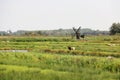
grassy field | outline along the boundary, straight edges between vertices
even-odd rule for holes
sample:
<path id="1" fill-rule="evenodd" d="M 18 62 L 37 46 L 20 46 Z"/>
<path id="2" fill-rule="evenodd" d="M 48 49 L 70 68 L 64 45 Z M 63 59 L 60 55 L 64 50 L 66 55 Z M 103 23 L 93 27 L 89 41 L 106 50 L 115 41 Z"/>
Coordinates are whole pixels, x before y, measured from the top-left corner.
<path id="1" fill-rule="evenodd" d="M 39 36 L 33 37 L 27 37 L 23 36 L 18 37 L 12 36 L 6 37 L 4 36 L 0 37 L 0 80 L 120 80 L 120 36 L 87 36 L 86 39 L 76 40 L 69 37 L 37 37 Z M 28 50 L 28 52 L 12 52 L 2 51 L 5 50 Z M 70 51 L 66 48 L 69 46 L 73 46 L 77 49 L 76 50 Z M 113 57 L 112 59 L 108 59 L 108 55 Z"/>

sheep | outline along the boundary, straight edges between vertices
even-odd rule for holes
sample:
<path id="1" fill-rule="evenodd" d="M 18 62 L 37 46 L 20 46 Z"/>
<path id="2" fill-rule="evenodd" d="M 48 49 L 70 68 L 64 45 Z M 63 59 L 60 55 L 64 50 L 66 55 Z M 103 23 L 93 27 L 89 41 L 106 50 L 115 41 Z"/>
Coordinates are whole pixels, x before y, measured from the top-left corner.
<path id="1" fill-rule="evenodd" d="M 112 56 L 108 56 L 107 59 L 112 60 L 113 60 L 114 57 Z"/>
<path id="2" fill-rule="evenodd" d="M 75 50 L 75 47 L 72 47 L 68 46 L 68 49 L 71 50 Z"/>
<path id="3" fill-rule="evenodd" d="M 116 46 L 116 44 L 106 44 L 109 46 Z"/>

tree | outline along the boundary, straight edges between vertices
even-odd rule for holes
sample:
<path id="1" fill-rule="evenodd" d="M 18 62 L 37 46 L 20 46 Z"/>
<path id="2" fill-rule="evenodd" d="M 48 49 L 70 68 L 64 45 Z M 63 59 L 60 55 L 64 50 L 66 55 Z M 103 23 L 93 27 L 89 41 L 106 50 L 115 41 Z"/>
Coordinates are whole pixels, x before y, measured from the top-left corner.
<path id="1" fill-rule="evenodd" d="M 115 35 L 116 33 L 120 33 L 120 23 L 113 23 L 111 27 L 110 28 L 110 35 Z"/>
<path id="2" fill-rule="evenodd" d="M 42 35 L 42 32 L 41 31 L 37 31 L 37 35 Z"/>

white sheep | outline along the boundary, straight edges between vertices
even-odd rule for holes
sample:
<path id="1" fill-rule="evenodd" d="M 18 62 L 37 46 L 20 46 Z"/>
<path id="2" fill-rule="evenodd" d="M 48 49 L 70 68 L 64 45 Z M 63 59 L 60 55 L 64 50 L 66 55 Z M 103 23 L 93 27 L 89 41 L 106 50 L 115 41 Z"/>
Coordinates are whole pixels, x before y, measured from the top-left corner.
<path id="1" fill-rule="evenodd" d="M 116 46 L 116 44 L 106 44 L 109 46 Z"/>
<path id="2" fill-rule="evenodd" d="M 72 47 L 68 46 L 68 49 L 71 50 L 75 50 L 75 47 Z"/>
<path id="3" fill-rule="evenodd" d="M 115 57 L 112 56 L 108 56 L 107 59 L 111 60 Z"/>

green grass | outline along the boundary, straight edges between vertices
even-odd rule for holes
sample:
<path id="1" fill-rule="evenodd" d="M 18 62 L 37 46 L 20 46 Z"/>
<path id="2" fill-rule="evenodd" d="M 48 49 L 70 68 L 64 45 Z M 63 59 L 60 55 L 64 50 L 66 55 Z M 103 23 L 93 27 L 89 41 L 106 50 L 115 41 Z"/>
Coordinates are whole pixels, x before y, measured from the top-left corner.
<path id="1" fill-rule="evenodd" d="M 70 37 L 64 38 L 66 37 L 24 37 L 16 37 L 10 36 L 12 37 L 0 37 L 0 50 L 22 49 L 26 49 L 29 51 L 27 52 L 0 52 L 0 80 L 120 80 L 120 36 L 87 36 L 85 40 L 78 40 L 72 39 L 72 41 Z M 77 49 L 73 51 L 71 51 L 67 50 L 67 46 L 73 46 Z M 114 56 L 114 58 L 112 59 L 108 59 L 107 56 Z M 115 46 L 110 46 L 107 44 L 115 44 Z"/>
<path id="2" fill-rule="evenodd" d="M 87 53 L 103 53 L 103 54 L 105 53 L 116 54 L 120 53 L 120 37 L 118 36 L 98 36 L 92 37 L 94 36 L 89 36 L 85 38 L 88 40 L 79 40 L 81 41 L 70 40 L 70 38 L 63 38 L 65 37 L 61 38 L 60 37 L 58 38 L 54 37 L 50 38 L 49 36 L 49 38 L 41 37 L 35 38 L 37 37 L 30 37 L 32 38 L 28 37 L 14 37 L 10 38 L 12 37 L 4 38 L 5 37 L 1 38 L 0 39 L 0 45 L 1 43 L 0 48 L 1 50 L 18 49 L 26 49 L 32 51 L 43 51 L 47 49 L 54 51 L 52 50 L 59 50 L 57 51 L 62 50 L 64 53 L 67 49 L 68 51 L 67 46 L 72 46 L 76 47 L 76 50 L 80 52 Z M 115 44 L 115 46 L 109 46 L 109 44 Z M 29 40 L 31 41 L 26 41 Z M 7 42 L 8 41 L 10 42 Z"/>
<path id="3" fill-rule="evenodd" d="M 116 59 L 112 60 L 112 61 L 102 57 L 101 58 L 97 57 L 80 56 L 64 55 L 54 54 L 32 53 L 0 53 L 0 70 L 1 80 L 24 80 L 28 79 L 33 80 L 57 80 L 55 79 L 62 80 L 73 80 L 77 79 L 82 80 L 90 80 L 88 79 L 95 80 L 104 80 L 109 79 L 114 80 L 118 80 L 120 75 L 119 74 L 120 64 L 120 60 L 118 59 Z"/>
<path id="4" fill-rule="evenodd" d="M 6 70 L 1 74 L 2 78 L 1 76 L 0 80 L 90 80 L 88 79 L 93 80 L 107 80 L 105 79 L 109 80 L 107 79 L 112 80 L 117 80 L 119 79 L 119 75 L 117 74 L 107 72 L 103 71 L 101 73 L 101 70 L 93 70 L 95 69 L 90 70 L 89 68 L 83 69 L 82 69 L 80 73 L 67 72 L 61 71 L 48 70 L 44 70 L 33 68 L 28 68 L 21 66 L 17 66 L 5 65 L 0 66 L 4 69 L 2 70 Z"/>

